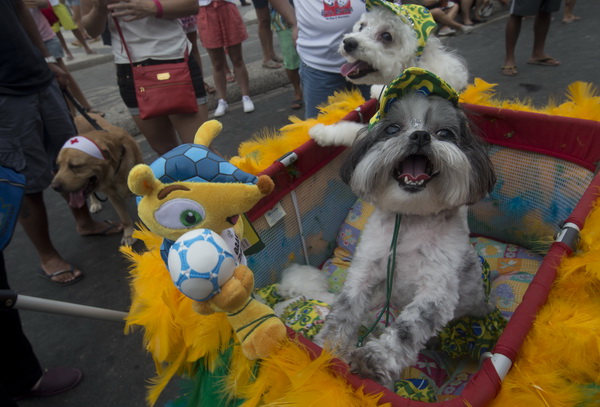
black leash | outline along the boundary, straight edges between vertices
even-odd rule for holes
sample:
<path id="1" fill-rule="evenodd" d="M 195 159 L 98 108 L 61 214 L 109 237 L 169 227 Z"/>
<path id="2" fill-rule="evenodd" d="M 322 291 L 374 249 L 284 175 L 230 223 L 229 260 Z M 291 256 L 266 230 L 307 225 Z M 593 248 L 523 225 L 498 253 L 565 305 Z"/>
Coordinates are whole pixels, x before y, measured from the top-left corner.
<path id="1" fill-rule="evenodd" d="M 66 89 L 62 89 L 62 91 L 65 96 L 74 106 L 79 112 L 92 126 L 95 130 L 104 131 L 104 129 L 98 124 L 96 120 L 91 117 L 88 113 L 75 99 L 70 92 Z"/>

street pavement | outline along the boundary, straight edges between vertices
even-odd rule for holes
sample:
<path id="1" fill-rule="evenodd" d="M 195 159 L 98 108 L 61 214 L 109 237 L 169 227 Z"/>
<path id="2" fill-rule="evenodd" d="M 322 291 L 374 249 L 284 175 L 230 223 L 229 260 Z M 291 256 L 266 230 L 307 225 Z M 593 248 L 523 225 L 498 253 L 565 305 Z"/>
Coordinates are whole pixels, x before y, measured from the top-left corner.
<path id="1" fill-rule="evenodd" d="M 153 362 L 143 348 L 140 331 L 125 335 L 123 323 L 23 310 L 21 314 L 25 331 L 44 367 L 71 366 L 82 369 L 84 376 L 81 384 L 69 392 L 49 398 L 28 399 L 20 402 L 20 406 L 31 407 L 120 406 L 145 407 L 146 385 L 155 372 Z M 499 97 L 505 99 L 530 99 L 535 106 L 544 106 L 551 100 L 563 102 L 568 84 L 579 80 L 598 85 L 600 54 L 595 26 L 600 17 L 600 3 L 596 0 L 578 0 L 575 11 L 583 20 L 570 24 L 561 24 L 562 10 L 556 14 L 547 41 L 547 53 L 562 61 L 561 67 L 540 67 L 526 64 L 532 45 L 533 19 L 529 18 L 524 21 L 517 52 L 519 74 L 515 77 L 504 77 L 499 70 L 503 60 L 506 10 L 496 4 L 495 12 L 489 21 L 479 25 L 469 34 L 445 39 L 446 43 L 466 58 L 473 78 L 478 77 L 495 84 Z M 76 233 L 74 221 L 65 203 L 54 191 L 48 190 L 45 194 L 52 238 L 61 255 L 82 270 L 86 277 L 74 286 L 58 287 L 36 276 L 39 260 L 33 247 L 19 225 L 5 254 L 10 283 L 19 294 L 127 312 L 130 302 L 127 263 L 118 251 L 120 236 L 96 237 L 81 237 Z M 231 110 L 221 119 L 224 131 L 213 144 L 226 158 L 236 154 L 239 143 L 261 130 L 280 127 L 288 123 L 288 116 L 294 114 L 302 116 L 303 111 L 292 111 L 289 107 L 293 94 L 282 69 L 276 71 L 262 69 L 256 33 L 256 22 L 252 7 L 241 7 L 250 35 L 248 51 L 244 45 L 256 111 L 250 114 L 243 113 L 235 85 L 230 85 Z M 155 156 L 143 138 L 135 129 L 118 95 L 110 50 L 99 43 L 92 43 L 98 54 L 89 57 L 80 49 L 72 48 L 76 59 L 69 63 L 69 68 L 94 106 L 106 113 L 108 120 L 129 130 L 140 144 L 146 162 L 151 162 Z M 180 381 L 176 378 L 165 390 L 157 405 L 162 406 L 178 394 Z M 104 209 L 94 216 L 100 220 L 118 218 L 107 202 Z M 209 59 L 204 51 L 202 58 L 207 81 L 212 83 Z M 132 216 L 136 216 L 134 203 L 132 199 L 128 207 Z M 210 105 L 214 110 L 215 100 L 211 96 Z M 70 43 L 73 37 L 65 33 Z"/>

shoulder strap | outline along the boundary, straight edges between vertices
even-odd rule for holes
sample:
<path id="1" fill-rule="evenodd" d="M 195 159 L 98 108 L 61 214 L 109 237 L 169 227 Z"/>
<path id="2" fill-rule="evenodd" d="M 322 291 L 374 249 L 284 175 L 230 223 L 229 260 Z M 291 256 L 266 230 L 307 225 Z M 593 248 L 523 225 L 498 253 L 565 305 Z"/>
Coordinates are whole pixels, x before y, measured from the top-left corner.
<path id="1" fill-rule="evenodd" d="M 131 65 L 132 65 L 133 68 L 133 64 L 132 59 L 123 34 L 117 18 L 118 17 L 113 16 L 113 21 L 116 27 L 122 43 Z"/>
<path id="2" fill-rule="evenodd" d="M 113 15 L 113 20 L 118 32 L 122 42 L 124 48 L 129 60 L 132 67 L 133 67 L 133 64 L 131 56 L 128 48 L 123 34 L 117 18 Z M 186 48 L 184 56 L 184 61 L 187 63 L 189 55 L 189 51 L 187 45 Z"/>

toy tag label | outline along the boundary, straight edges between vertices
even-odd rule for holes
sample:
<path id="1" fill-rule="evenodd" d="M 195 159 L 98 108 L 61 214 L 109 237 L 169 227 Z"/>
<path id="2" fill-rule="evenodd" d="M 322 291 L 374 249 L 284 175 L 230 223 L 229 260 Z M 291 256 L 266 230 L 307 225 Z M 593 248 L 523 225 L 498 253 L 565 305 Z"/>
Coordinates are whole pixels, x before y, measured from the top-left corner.
<path id="1" fill-rule="evenodd" d="M 286 213 L 283 208 L 281 204 L 281 202 L 278 202 L 272 209 L 265 213 L 265 218 L 269 226 L 272 227 L 280 220 L 286 215 Z"/>
<path id="2" fill-rule="evenodd" d="M 247 261 L 243 251 L 241 241 L 237 236 L 233 228 L 229 228 L 224 230 L 221 234 L 221 236 L 226 242 L 236 258 L 239 264 L 247 265 Z"/>
<path id="3" fill-rule="evenodd" d="M 241 241 L 241 247 L 245 255 L 249 256 L 259 252 L 266 247 L 264 243 L 260 238 L 253 226 L 248 220 L 245 215 L 242 215 L 241 218 L 243 222 L 243 227 L 244 233 L 243 237 Z"/>

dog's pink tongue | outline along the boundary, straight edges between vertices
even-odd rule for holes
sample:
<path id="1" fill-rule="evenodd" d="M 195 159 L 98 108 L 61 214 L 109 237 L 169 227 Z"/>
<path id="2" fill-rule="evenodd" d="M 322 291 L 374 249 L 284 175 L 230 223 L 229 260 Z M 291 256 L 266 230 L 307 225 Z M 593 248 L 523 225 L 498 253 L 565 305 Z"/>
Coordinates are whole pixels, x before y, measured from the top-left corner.
<path id="1" fill-rule="evenodd" d="M 340 69 L 340 72 L 342 76 L 347 76 L 351 73 L 356 71 L 357 72 L 361 70 L 359 69 L 364 69 L 369 68 L 369 64 L 365 62 L 361 61 L 357 61 L 353 63 L 344 63 Z"/>
<path id="2" fill-rule="evenodd" d="M 423 156 L 414 155 L 406 158 L 403 163 L 403 172 L 399 178 L 402 179 L 408 178 L 407 179 L 414 182 L 417 181 L 426 180 L 431 177 L 425 172 L 427 163 L 427 158 Z"/>
<path id="3" fill-rule="evenodd" d="M 69 194 L 69 206 L 73 207 L 74 208 L 81 208 L 84 206 L 85 202 L 85 197 L 82 189 L 76 192 L 73 192 Z"/>

